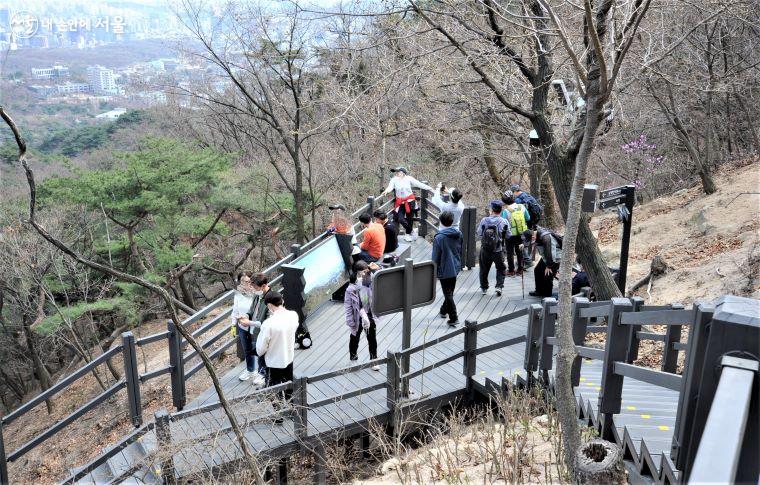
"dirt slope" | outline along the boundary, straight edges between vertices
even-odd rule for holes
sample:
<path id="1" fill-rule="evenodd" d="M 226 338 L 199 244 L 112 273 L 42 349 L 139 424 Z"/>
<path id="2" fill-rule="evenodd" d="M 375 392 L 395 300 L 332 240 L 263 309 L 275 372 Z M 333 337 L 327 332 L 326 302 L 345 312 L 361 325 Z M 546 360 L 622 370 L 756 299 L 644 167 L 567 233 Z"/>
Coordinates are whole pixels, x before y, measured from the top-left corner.
<path id="1" fill-rule="evenodd" d="M 648 273 L 651 260 L 656 255 L 663 257 L 668 266 L 668 271 L 654 281 L 648 294 L 646 286 L 635 293 L 646 299 L 647 303 L 662 304 L 678 301 L 687 305 L 697 300 L 712 300 L 720 295 L 729 294 L 760 298 L 760 281 L 758 274 L 760 267 L 760 158 L 756 156 L 722 166 L 715 179 L 720 190 L 706 197 L 700 186 L 692 187 L 635 207 L 628 275 L 628 288 Z M 593 218 L 592 228 L 597 232 L 601 248 L 611 266 L 617 266 L 622 225 L 616 222 L 616 214 L 608 212 Z"/>

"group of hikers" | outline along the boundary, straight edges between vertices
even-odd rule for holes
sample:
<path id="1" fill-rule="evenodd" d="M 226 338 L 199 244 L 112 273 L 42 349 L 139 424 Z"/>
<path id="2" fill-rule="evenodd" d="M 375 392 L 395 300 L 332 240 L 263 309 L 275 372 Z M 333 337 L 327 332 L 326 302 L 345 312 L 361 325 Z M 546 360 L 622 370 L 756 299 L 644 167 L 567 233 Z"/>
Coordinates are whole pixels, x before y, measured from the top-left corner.
<path id="1" fill-rule="evenodd" d="M 345 320 L 350 332 L 349 343 L 349 359 L 356 362 L 361 334 L 366 333 L 370 360 L 378 358 L 376 331 L 380 321 L 372 310 L 372 273 L 393 260 L 393 254 L 399 247 L 399 228 L 405 229 L 404 241 L 411 242 L 418 238 L 414 225 L 417 202 L 412 189 L 416 188 L 432 191 L 431 203 L 440 210 L 438 230 L 433 239 L 431 259 L 436 263 L 438 279 L 444 296 L 438 315 L 453 326 L 459 323 L 454 296 L 458 276 L 462 269 L 463 236 L 459 224 L 465 208 L 461 190 L 440 183 L 434 188 L 412 177 L 405 167 L 396 167 L 383 195 L 395 192 L 391 220 L 383 210 L 359 214 L 360 231 L 357 235 L 342 205 L 331 205 L 332 217 L 327 232 L 351 235 L 354 245 L 348 283 L 344 295 Z M 480 220 L 476 231 L 481 243 L 479 257 L 479 281 L 482 294 L 488 294 L 490 266 L 495 266 L 495 296 L 501 296 L 506 278 L 520 276 L 533 264 L 534 251 L 541 256 L 534 270 L 535 290 L 530 292 L 531 296 L 544 297 L 552 295 L 553 281 L 559 269 L 562 237 L 537 224 L 541 221 L 542 207 L 534 198 L 514 183 L 499 199 L 490 201 L 488 214 Z M 245 271 L 238 275 L 231 319 L 245 356 L 246 368 L 238 377 L 243 381 L 252 380 L 255 386 L 272 386 L 292 380 L 296 332 L 299 326 L 298 312 L 285 309 L 283 295 L 269 288 L 267 275 Z"/>

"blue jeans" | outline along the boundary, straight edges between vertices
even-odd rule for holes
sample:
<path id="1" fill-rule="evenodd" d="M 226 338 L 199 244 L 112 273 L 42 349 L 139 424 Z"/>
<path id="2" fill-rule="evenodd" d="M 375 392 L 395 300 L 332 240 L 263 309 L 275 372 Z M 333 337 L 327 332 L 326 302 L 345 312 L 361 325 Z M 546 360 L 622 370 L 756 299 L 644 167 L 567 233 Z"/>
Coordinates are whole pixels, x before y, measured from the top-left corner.
<path id="1" fill-rule="evenodd" d="M 245 357 L 246 369 L 250 372 L 254 372 L 255 368 L 256 352 L 255 347 L 256 343 L 251 333 L 239 326 L 238 326 L 237 331 Z M 265 376 L 266 367 L 263 355 L 258 358 L 259 373 Z"/>
<path id="2" fill-rule="evenodd" d="M 363 260 L 369 263 L 378 261 L 378 258 L 376 258 L 369 254 L 366 250 L 362 249 L 360 252 L 354 255 L 353 256 L 354 261 Z"/>

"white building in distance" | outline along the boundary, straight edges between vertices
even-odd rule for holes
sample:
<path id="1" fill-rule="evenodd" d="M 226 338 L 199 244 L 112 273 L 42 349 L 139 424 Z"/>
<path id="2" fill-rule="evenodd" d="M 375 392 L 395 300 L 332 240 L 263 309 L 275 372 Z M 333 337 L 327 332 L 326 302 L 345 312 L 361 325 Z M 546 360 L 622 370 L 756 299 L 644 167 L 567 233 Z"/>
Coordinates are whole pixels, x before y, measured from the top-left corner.
<path id="1" fill-rule="evenodd" d="M 88 80 L 93 92 L 97 94 L 117 94 L 117 89 L 113 70 L 100 66 L 90 66 L 87 70 Z"/>

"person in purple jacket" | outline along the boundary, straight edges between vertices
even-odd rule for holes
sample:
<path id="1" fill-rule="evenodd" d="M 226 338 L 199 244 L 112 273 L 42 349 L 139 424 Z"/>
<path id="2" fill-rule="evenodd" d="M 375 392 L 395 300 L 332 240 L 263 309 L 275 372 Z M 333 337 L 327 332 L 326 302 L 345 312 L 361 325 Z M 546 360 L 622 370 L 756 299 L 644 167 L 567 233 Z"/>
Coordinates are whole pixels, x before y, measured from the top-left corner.
<path id="1" fill-rule="evenodd" d="M 362 331 L 366 331 L 370 360 L 377 358 L 377 350 L 376 329 L 379 318 L 373 315 L 371 305 L 372 298 L 371 277 L 371 270 L 369 264 L 361 259 L 353 264 L 353 270 L 350 276 L 349 284 L 345 292 L 344 303 L 344 308 L 346 316 L 346 324 L 351 332 L 349 343 L 349 353 L 351 362 L 358 360 L 358 350 L 359 342 Z M 376 365 L 372 370 L 379 371 L 380 367 Z"/>

